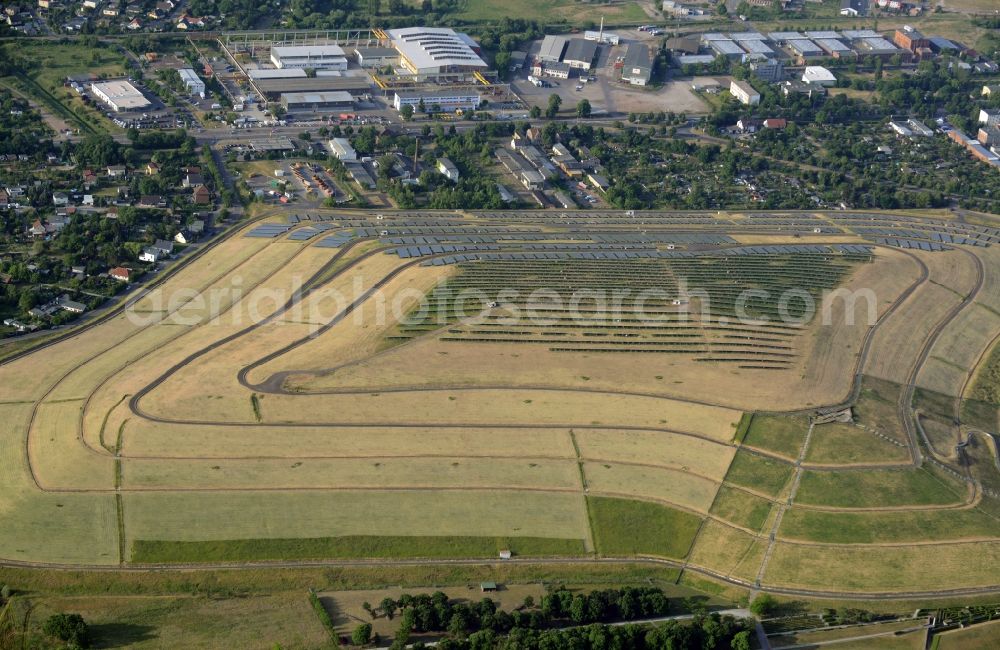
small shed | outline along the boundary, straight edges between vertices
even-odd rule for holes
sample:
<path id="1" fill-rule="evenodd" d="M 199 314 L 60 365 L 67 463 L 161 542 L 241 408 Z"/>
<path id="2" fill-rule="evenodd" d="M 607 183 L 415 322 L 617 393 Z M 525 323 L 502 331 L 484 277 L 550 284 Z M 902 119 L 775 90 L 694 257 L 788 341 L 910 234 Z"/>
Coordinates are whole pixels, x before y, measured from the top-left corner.
<path id="1" fill-rule="evenodd" d="M 505 549 L 499 551 L 499 555 L 500 559 L 505 560 L 509 560 L 512 556 L 512 552 L 509 550 Z"/>
<path id="2" fill-rule="evenodd" d="M 480 585 L 481 591 L 484 593 L 491 592 L 495 592 L 499 589 L 495 582 L 482 582 Z"/>

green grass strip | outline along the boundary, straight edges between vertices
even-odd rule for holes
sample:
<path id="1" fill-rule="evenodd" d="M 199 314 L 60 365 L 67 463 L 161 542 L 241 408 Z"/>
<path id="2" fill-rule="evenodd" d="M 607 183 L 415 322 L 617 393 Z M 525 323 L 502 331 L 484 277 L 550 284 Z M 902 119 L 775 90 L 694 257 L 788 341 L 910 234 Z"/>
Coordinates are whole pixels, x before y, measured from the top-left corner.
<path id="1" fill-rule="evenodd" d="M 592 522 L 596 549 L 600 554 L 621 556 L 650 555 L 681 559 L 687 556 L 701 523 L 701 518 L 693 514 L 651 502 L 604 497 L 587 497 L 588 507 Z"/>
<path id="2" fill-rule="evenodd" d="M 743 413 L 737 426 L 733 441 L 734 443 L 738 445 L 742 444 L 748 432 L 754 417 L 753 413 Z"/>
<path id="3" fill-rule="evenodd" d="M 341 537 L 254 539 L 200 541 L 135 540 L 132 549 L 132 561 L 138 563 L 189 563 L 231 561 L 361 558 L 496 558 L 501 549 L 510 549 L 514 555 L 533 556 L 581 556 L 586 553 L 583 539 L 569 539 L 525 537 L 425 536 L 343 536 Z"/>
<path id="4" fill-rule="evenodd" d="M 308 596 L 310 603 L 321 623 L 330 635 L 332 643 L 334 647 L 340 647 L 339 636 L 330 614 L 320 600 L 315 591 L 310 589 Z"/>

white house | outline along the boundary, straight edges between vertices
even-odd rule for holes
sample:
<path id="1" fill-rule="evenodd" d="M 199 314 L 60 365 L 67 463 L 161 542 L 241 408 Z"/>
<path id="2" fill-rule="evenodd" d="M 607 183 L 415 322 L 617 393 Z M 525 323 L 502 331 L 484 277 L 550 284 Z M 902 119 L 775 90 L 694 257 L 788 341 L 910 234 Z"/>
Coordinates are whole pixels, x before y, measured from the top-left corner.
<path id="1" fill-rule="evenodd" d="M 139 260 L 145 262 L 156 263 L 160 258 L 160 253 L 159 249 L 148 247 L 139 255 Z"/>
<path id="2" fill-rule="evenodd" d="M 743 81 L 734 79 L 731 83 L 730 92 L 738 101 L 745 105 L 754 105 L 759 104 L 761 98 L 759 93 L 749 84 Z"/>
<path id="3" fill-rule="evenodd" d="M 452 161 L 446 157 L 442 157 L 437 160 L 437 168 L 440 173 L 453 182 L 457 182 L 460 177 L 460 173 L 458 169 Z"/>

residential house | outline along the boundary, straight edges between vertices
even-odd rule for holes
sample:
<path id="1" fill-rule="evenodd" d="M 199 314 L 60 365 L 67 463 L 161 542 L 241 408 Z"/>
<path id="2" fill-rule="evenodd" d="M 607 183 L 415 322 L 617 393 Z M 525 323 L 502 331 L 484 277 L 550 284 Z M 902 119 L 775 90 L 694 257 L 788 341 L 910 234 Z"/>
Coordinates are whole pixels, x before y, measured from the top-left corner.
<path id="1" fill-rule="evenodd" d="M 82 205 L 87 206 L 94 206 L 94 196 L 91 194 L 84 194 L 82 201 Z"/>
<path id="2" fill-rule="evenodd" d="M 163 196 L 157 195 L 145 195 L 141 196 L 136 207 L 157 208 L 163 208 L 167 207 L 167 203 Z"/>
<path id="3" fill-rule="evenodd" d="M 159 249 L 151 247 L 146 247 L 140 254 L 138 259 L 143 262 L 154 263 L 158 262 L 161 256 L 161 253 Z"/>
<path id="4" fill-rule="evenodd" d="M 9 194 L 5 188 L 0 188 L 0 209 L 6 209 L 12 202 Z"/>
<path id="5" fill-rule="evenodd" d="M 68 205 L 69 201 L 69 193 L 61 191 L 56 191 L 58 192 L 54 192 L 52 197 L 53 205 L 58 206 L 64 206 Z"/>
<path id="6" fill-rule="evenodd" d="M 83 181 L 86 187 L 88 188 L 97 183 L 98 179 L 96 173 L 89 169 L 85 169 L 83 173 Z"/>
<path id="7" fill-rule="evenodd" d="M 113 165 L 107 167 L 106 171 L 108 176 L 114 178 L 124 178 L 127 174 L 127 168 L 123 165 Z"/>
<path id="8" fill-rule="evenodd" d="M 460 173 L 458 169 L 452 161 L 446 157 L 442 157 L 437 160 L 437 168 L 440 173 L 453 182 L 457 182 L 460 177 Z"/>
<path id="9" fill-rule="evenodd" d="M 163 240 L 157 239 L 151 248 L 159 251 L 161 257 L 169 258 L 173 254 L 174 245 L 173 241 Z"/>
<path id="10" fill-rule="evenodd" d="M 57 304 L 61 309 L 74 313 L 82 313 L 86 310 L 86 306 L 79 302 L 71 300 L 68 294 L 64 294 L 58 299 Z"/>
<path id="11" fill-rule="evenodd" d="M 786 128 L 787 124 L 787 120 L 784 118 L 769 118 L 764 120 L 763 124 L 764 128 L 772 129 L 776 129 L 780 130 Z"/>
<path id="12" fill-rule="evenodd" d="M 113 279 L 124 282 L 129 282 L 131 277 L 130 273 L 130 269 L 122 267 L 115 267 L 109 270 L 108 276 Z"/>
<path id="13" fill-rule="evenodd" d="M 199 185 L 192 191 L 192 199 L 195 204 L 202 205 L 206 205 L 210 203 L 211 197 L 208 188 L 204 185 Z"/>
<path id="14" fill-rule="evenodd" d="M 158 174 L 160 170 L 160 166 L 155 162 L 152 161 L 147 164 L 145 172 L 148 175 L 154 175 Z"/>
<path id="15" fill-rule="evenodd" d="M 40 219 L 36 219 L 28 230 L 28 233 L 33 237 L 43 237 L 48 234 L 48 230 L 45 225 Z"/>
<path id="16" fill-rule="evenodd" d="M 189 173 L 185 175 L 182 181 L 182 186 L 185 188 L 192 188 L 204 184 L 204 179 L 200 173 Z"/>

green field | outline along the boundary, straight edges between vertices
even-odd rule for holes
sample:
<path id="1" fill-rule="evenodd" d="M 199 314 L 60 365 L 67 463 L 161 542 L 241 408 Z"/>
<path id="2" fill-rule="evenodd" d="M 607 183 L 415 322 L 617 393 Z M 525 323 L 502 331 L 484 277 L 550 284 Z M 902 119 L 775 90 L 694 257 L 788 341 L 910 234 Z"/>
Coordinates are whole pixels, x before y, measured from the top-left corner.
<path id="1" fill-rule="evenodd" d="M 955 481 L 946 479 L 924 467 L 918 470 L 893 470 L 845 471 L 841 472 L 810 470 L 804 472 L 796 498 L 797 503 L 848 508 L 901 506 L 906 505 L 940 505 L 958 503 L 965 497 L 965 490 Z"/>
<path id="2" fill-rule="evenodd" d="M 588 497 L 587 499 L 596 548 L 599 554 L 616 556 L 653 555 L 681 559 L 688 554 L 701 520 L 695 515 L 653 503 L 605 497 Z"/>
<path id="3" fill-rule="evenodd" d="M 532 556 L 580 556 L 585 554 L 583 540 L 518 537 L 507 538 L 465 537 L 343 536 L 345 537 L 227 540 L 190 542 L 134 540 L 131 560 L 138 563 L 193 563 L 198 562 L 351 558 L 394 558 L 497 557 L 500 550 L 509 548 L 515 555 Z"/>
<path id="4" fill-rule="evenodd" d="M 910 458 L 908 450 L 904 447 L 893 443 L 862 428 L 851 424 L 841 423 L 815 425 L 805 460 L 807 463 L 830 464 L 908 462 Z"/>
<path id="5" fill-rule="evenodd" d="M 794 471 L 791 464 L 758 455 L 745 450 L 739 450 L 736 455 L 725 478 L 726 482 L 745 487 L 761 492 L 773 497 L 779 496 Z"/>
<path id="6" fill-rule="evenodd" d="M 783 517 L 780 530 L 780 537 L 819 542 L 852 544 L 910 542 L 925 540 L 940 540 L 1000 536 L 1000 519 L 977 508 L 966 510 L 915 510 L 899 512 L 831 512 L 792 508 Z"/>
<path id="7" fill-rule="evenodd" d="M 456 16 L 462 20 L 472 22 L 495 21 L 505 18 L 514 17 L 529 20 L 537 20 L 543 23 L 553 23 L 559 21 L 565 21 L 573 25 L 598 22 L 602 16 L 611 24 L 642 22 L 649 18 L 635 0 L 621 0 L 608 4 L 598 4 L 582 3 L 576 0 L 513 0 L 505 2 L 498 2 L 491 0 L 466 0 L 464 9 Z"/>
<path id="8" fill-rule="evenodd" d="M 762 449 L 791 458 L 797 458 L 801 448 L 809 426 L 807 418 L 799 416 L 787 416 L 755 415 L 750 425 L 744 440 L 746 445 Z"/>
<path id="9" fill-rule="evenodd" d="M 754 495 L 723 485 L 717 495 L 711 513 L 740 526 L 756 531 L 762 528 L 771 510 L 771 502 L 758 496 Z"/>

